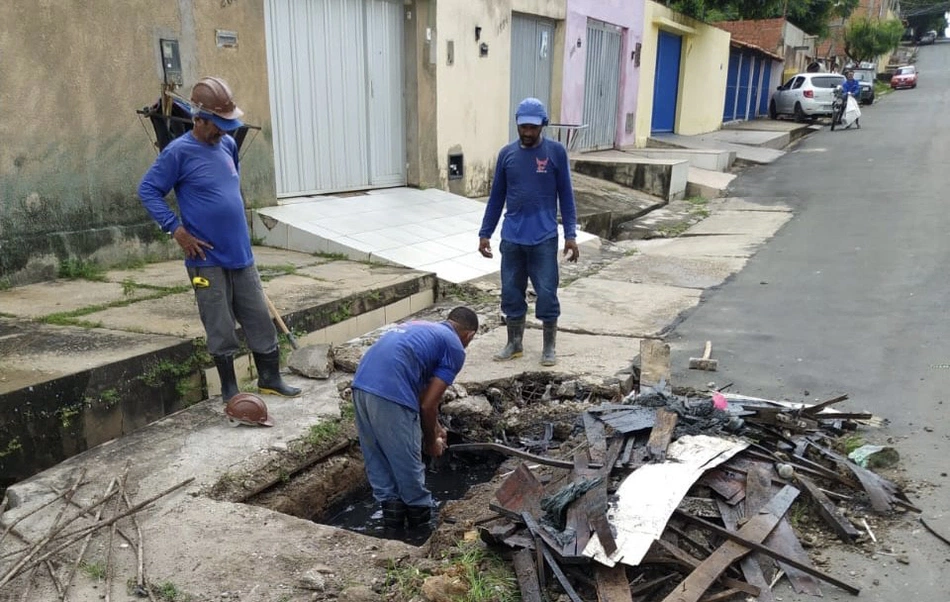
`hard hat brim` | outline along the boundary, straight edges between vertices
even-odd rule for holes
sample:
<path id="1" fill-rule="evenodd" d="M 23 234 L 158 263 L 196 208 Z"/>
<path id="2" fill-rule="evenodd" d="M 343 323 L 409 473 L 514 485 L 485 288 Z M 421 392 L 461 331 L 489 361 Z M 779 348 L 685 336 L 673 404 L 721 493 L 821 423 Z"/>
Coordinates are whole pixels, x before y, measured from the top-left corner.
<path id="1" fill-rule="evenodd" d="M 516 120 L 517 125 L 542 125 L 544 119 L 540 116 L 528 115 L 518 116 Z"/>
<path id="2" fill-rule="evenodd" d="M 221 131 L 230 132 L 235 131 L 244 125 L 242 121 L 237 118 L 227 119 L 215 114 L 204 111 L 199 111 L 196 116 L 205 119 L 210 119 Z"/>

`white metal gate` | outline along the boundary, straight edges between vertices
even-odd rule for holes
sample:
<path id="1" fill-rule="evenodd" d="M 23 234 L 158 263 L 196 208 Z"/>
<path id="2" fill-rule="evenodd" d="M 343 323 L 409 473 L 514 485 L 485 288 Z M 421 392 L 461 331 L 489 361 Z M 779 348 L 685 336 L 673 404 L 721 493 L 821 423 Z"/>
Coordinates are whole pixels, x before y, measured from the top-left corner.
<path id="1" fill-rule="evenodd" d="M 529 97 L 539 98 L 550 111 L 554 32 L 554 24 L 550 21 L 517 14 L 513 14 L 511 30 L 510 125 L 509 140 L 517 139 L 517 129 L 513 113 L 522 99 Z"/>
<path id="2" fill-rule="evenodd" d="M 585 87 L 583 122 L 587 127 L 581 131 L 578 143 L 578 149 L 590 150 L 614 147 L 616 137 L 620 81 L 621 49 L 621 28 L 592 19 L 588 19 L 587 29 Z"/>
<path id="3" fill-rule="evenodd" d="M 405 185 L 406 164 L 403 81 L 403 2 L 388 0 L 265 0 L 269 84 L 277 192 L 280 197 L 378 187 Z"/>

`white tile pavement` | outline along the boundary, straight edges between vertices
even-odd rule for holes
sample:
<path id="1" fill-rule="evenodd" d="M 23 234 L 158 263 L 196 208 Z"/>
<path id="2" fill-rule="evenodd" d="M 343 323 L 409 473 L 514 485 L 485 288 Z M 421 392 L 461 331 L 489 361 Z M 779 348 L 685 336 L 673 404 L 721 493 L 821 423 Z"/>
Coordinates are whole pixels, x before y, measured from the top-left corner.
<path id="1" fill-rule="evenodd" d="M 495 257 L 491 259 L 482 258 L 477 251 L 479 230 L 485 206 L 482 202 L 435 189 L 392 188 L 371 191 L 367 194 L 345 196 L 305 197 L 281 199 L 279 206 L 260 209 L 252 222 L 255 234 L 267 244 L 310 253 L 321 252 L 342 253 L 355 260 L 373 259 L 433 272 L 444 280 L 460 283 L 494 273 L 500 269 L 499 239 L 500 223 L 492 240 Z M 595 236 L 578 231 L 578 243 L 594 240 Z M 275 220 L 278 224 L 269 228 L 264 224 Z"/>

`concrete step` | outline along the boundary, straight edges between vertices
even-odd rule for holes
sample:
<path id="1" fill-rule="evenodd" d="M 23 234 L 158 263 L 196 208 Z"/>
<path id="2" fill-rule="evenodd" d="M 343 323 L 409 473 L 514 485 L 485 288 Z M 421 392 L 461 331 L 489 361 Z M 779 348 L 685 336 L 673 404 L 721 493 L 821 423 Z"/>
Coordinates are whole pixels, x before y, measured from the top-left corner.
<path id="1" fill-rule="evenodd" d="M 714 171 L 690 166 L 686 191 L 688 197 L 698 196 L 707 199 L 718 198 L 724 196 L 728 187 L 737 176 L 734 174 Z"/>
<path id="2" fill-rule="evenodd" d="M 787 133 L 789 137 L 789 142 L 795 141 L 813 131 L 809 123 L 800 123 L 795 121 L 784 119 L 774 120 L 763 118 L 750 121 L 732 122 L 723 124 L 723 130 L 748 130 Z"/>
<path id="3" fill-rule="evenodd" d="M 575 155 L 571 160 L 572 171 L 613 182 L 648 194 L 669 201 L 683 198 L 685 194 L 689 161 L 674 159 L 655 159 L 630 155 L 618 152 L 605 156 L 590 154 Z"/>
<path id="4" fill-rule="evenodd" d="M 220 393 L 218 378 L 203 343 L 204 331 L 181 261 L 151 264 L 142 269 L 108 272 L 104 282 L 62 280 L 0 290 L 0 306 L 5 310 L 0 322 L 0 430 L 4 454 L 0 454 L 0 486 L 22 479 L 89 448 L 127 434 L 201 400 Z M 297 333 L 300 344 L 343 342 L 427 308 L 434 302 L 437 279 L 432 273 L 316 257 L 312 255 L 254 247 L 265 290 L 291 330 Z M 245 355 L 235 361 L 239 378 L 249 379 L 250 359 Z"/>
<path id="5" fill-rule="evenodd" d="M 729 171 L 735 160 L 735 152 L 726 150 L 712 149 L 689 149 L 667 148 L 637 148 L 629 147 L 619 151 L 610 152 L 622 152 L 633 156 L 659 159 L 688 160 L 691 166 L 714 171 Z"/>
<path id="6" fill-rule="evenodd" d="M 698 149 L 713 149 L 731 151 L 735 152 L 736 162 L 743 165 L 754 165 L 769 164 L 784 156 L 785 152 L 773 148 L 753 146 L 720 140 L 707 135 L 685 136 L 674 134 L 666 133 L 662 134 L 655 134 L 648 139 L 647 148 L 675 148 Z"/>

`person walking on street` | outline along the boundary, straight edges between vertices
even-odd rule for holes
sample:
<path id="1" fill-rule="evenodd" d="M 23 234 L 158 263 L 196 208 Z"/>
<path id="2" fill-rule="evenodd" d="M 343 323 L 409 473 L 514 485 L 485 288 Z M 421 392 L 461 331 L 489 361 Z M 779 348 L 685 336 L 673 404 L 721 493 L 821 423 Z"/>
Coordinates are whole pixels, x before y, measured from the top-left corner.
<path id="1" fill-rule="evenodd" d="M 208 351 L 213 357 L 221 382 L 223 402 L 227 402 L 239 392 L 233 359 L 240 346 L 235 327 L 240 323 L 258 371 L 258 386 L 261 392 L 291 397 L 299 395 L 300 389 L 286 384 L 281 378 L 277 333 L 268 310 L 259 274 L 254 263 L 239 176 L 237 143 L 228 133 L 241 127 L 243 111 L 235 105 L 231 89 L 225 81 L 216 77 L 204 77 L 193 86 L 191 97 L 194 125 L 192 130 L 174 140 L 164 148 L 140 183 L 138 193 L 145 209 L 164 231 L 173 237 L 186 254 L 185 266 L 194 289 L 200 317 L 205 329 Z M 171 210 L 165 198 L 171 190 L 175 191 L 180 217 Z"/>
<path id="2" fill-rule="evenodd" d="M 545 138 L 542 133 L 549 120 L 543 103 L 536 98 L 527 98 L 520 103 L 515 114 L 519 138 L 502 148 L 498 156 L 490 196 L 479 233 L 479 252 L 488 259 L 493 256 L 490 239 L 505 208 L 505 214 L 501 234 L 501 309 L 507 324 L 507 344 L 493 359 L 501 361 L 523 356 L 523 338 L 527 309 L 526 291 L 529 277 L 537 295 L 535 316 L 542 321 L 543 333 L 542 366 L 553 366 L 556 362 L 556 334 L 560 308 L 557 292 L 559 282 L 557 217 L 559 207 L 564 233 L 564 254 L 570 262 L 576 262 L 580 254 L 576 241 L 576 213 L 567 151 L 559 142 Z"/>
<path id="3" fill-rule="evenodd" d="M 426 486 L 422 453 L 439 458 L 447 447 L 445 429 L 439 424 L 438 413 L 443 394 L 459 373 L 465 360 L 465 349 L 478 331 L 478 316 L 468 307 L 457 307 L 448 314 L 446 321 L 437 323 L 416 321 L 399 325 L 385 334 L 367 350 L 360 362 L 352 384 L 352 390 L 356 424 L 367 476 L 375 498 L 382 506 L 385 528 L 399 530 L 407 522 L 410 529 L 425 525 L 430 521 L 433 498 Z"/>

